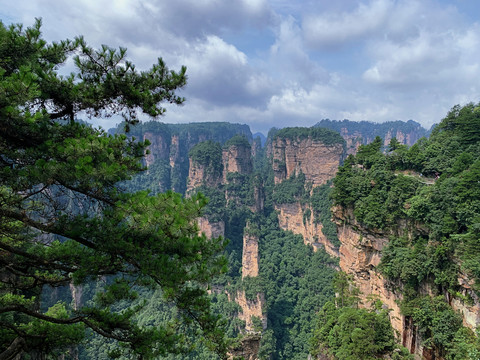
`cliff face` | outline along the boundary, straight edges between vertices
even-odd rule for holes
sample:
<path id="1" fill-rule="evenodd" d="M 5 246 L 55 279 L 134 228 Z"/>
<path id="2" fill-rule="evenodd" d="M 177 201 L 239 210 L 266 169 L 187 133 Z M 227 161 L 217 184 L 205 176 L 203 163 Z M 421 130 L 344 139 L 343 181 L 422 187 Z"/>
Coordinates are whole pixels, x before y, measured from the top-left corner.
<path id="1" fill-rule="evenodd" d="M 229 173 L 250 174 L 253 169 L 252 158 L 252 154 L 251 150 L 249 146 L 232 145 L 222 151 L 223 173 L 223 179 L 225 183 L 227 180 L 227 174 Z"/>
<path id="2" fill-rule="evenodd" d="M 394 329 L 398 332 L 400 342 L 414 354 L 423 359 L 442 359 L 434 350 L 422 347 L 418 332 L 410 317 L 405 317 L 401 312 L 399 304 L 403 297 L 401 293 L 402 285 L 394 283 L 384 278 L 377 268 L 382 258 L 382 251 L 388 242 L 391 235 L 400 236 L 412 236 L 414 232 L 425 232 L 420 226 L 414 227 L 407 227 L 405 223 L 399 223 L 395 229 L 396 233 L 389 231 L 383 231 L 367 229 L 357 222 L 351 210 L 340 207 L 334 207 L 334 220 L 338 229 L 338 237 L 341 243 L 339 251 L 341 270 L 353 276 L 354 284 L 361 292 L 360 298 L 364 305 L 368 305 L 372 295 L 377 296 L 382 303 L 391 310 L 390 315 L 390 320 Z M 480 325 L 480 300 L 472 288 L 472 283 L 465 274 L 461 274 L 458 279 L 460 287 L 460 293 L 466 298 L 470 297 L 473 301 L 467 305 L 463 300 L 454 297 L 447 292 L 443 294 L 452 308 L 462 314 L 464 326 L 474 330 Z M 419 290 L 422 295 L 432 295 L 431 285 L 425 283 Z"/>
<path id="3" fill-rule="evenodd" d="M 411 352 L 421 355 L 424 350 L 419 347 L 420 341 L 410 318 L 403 317 L 398 303 L 403 299 L 400 287 L 387 281 L 377 269 L 382 256 L 382 251 L 388 242 L 389 233 L 379 232 L 373 232 L 364 228 L 356 221 L 352 211 L 339 207 L 334 207 L 334 219 L 338 228 L 338 237 L 341 243 L 339 251 L 340 259 L 340 267 L 342 271 L 353 276 L 353 282 L 360 291 L 360 299 L 363 306 L 368 306 L 372 295 L 377 297 L 390 311 L 390 319 L 392 326 L 398 333 L 398 338 Z"/>
<path id="4" fill-rule="evenodd" d="M 189 169 L 187 187 L 187 194 L 196 188 L 202 185 L 205 185 L 209 187 L 218 187 L 222 183 L 222 179 L 219 175 L 209 171 L 205 166 L 196 162 L 189 158 Z"/>
<path id="5" fill-rule="evenodd" d="M 240 340 L 240 344 L 229 352 L 229 360 L 239 359 L 250 360 L 257 360 L 260 346 L 260 342 L 261 338 L 260 335 L 254 334 L 245 337 Z"/>
<path id="6" fill-rule="evenodd" d="M 169 160 L 170 154 L 170 149 L 171 139 L 168 134 L 164 133 L 145 132 L 143 135 L 143 141 L 147 140 L 151 143 L 148 148 L 149 152 L 145 157 L 145 162 L 147 167 L 151 166 L 155 161 L 162 160 Z"/>
<path id="7" fill-rule="evenodd" d="M 215 238 L 220 236 L 224 237 L 225 233 L 225 223 L 222 221 L 214 222 L 210 222 L 208 218 L 206 217 L 202 217 L 198 218 L 197 223 L 199 227 L 199 232 L 201 233 L 205 233 L 206 237 L 210 239 L 211 238 Z"/>
<path id="8" fill-rule="evenodd" d="M 266 330 L 267 323 L 267 319 L 264 313 L 265 297 L 263 293 L 257 293 L 255 299 L 248 299 L 245 290 L 240 290 L 236 292 L 235 300 L 240 306 L 242 310 L 238 317 L 246 323 L 245 329 L 247 333 L 254 333 L 258 332 L 254 325 L 255 317 L 261 320 L 262 328 Z M 249 234 L 248 231 L 244 231 L 243 242 L 242 265 L 242 280 L 247 277 L 254 278 L 258 276 L 259 272 L 258 236 Z"/>
<path id="9" fill-rule="evenodd" d="M 242 270 L 242 278 L 247 277 L 257 277 L 259 273 L 258 245 L 258 237 L 244 233 L 243 242 Z"/>
<path id="10" fill-rule="evenodd" d="M 287 231 L 291 231 L 295 234 L 303 235 L 304 243 L 313 246 L 315 251 L 322 246 L 328 254 L 335 257 L 339 256 L 338 250 L 327 238 L 322 231 L 323 224 L 315 222 L 313 212 L 308 204 L 302 205 L 297 202 L 292 204 L 283 204 L 275 205 L 275 209 L 278 213 L 279 224 L 280 228 Z M 306 214 L 310 214 L 307 217 Z"/>
<path id="11" fill-rule="evenodd" d="M 376 135 L 372 134 L 366 134 L 359 131 L 354 131 L 350 130 L 346 127 L 340 128 L 340 135 L 345 139 L 346 143 L 347 154 L 356 154 L 360 145 L 370 144 L 374 139 Z M 419 139 L 424 136 L 424 132 L 418 131 L 413 130 L 409 132 L 404 132 L 401 130 L 389 129 L 385 134 L 381 134 L 384 140 L 384 146 L 388 146 L 392 138 L 395 137 L 399 142 L 399 143 L 411 146 Z"/>
<path id="12" fill-rule="evenodd" d="M 324 119 L 315 125 L 315 127 L 323 127 L 334 130 L 339 132 L 341 136 L 345 139 L 346 143 L 347 154 L 355 154 L 361 144 L 367 144 L 373 141 L 377 135 L 384 139 L 384 145 L 387 146 L 390 142 L 391 138 L 396 137 L 399 142 L 406 145 L 411 146 L 418 140 L 429 135 L 429 132 L 418 123 L 414 121 L 410 120 L 406 122 L 398 121 L 391 121 L 383 123 L 376 123 L 365 121 L 356 122 L 347 120 L 338 121 L 334 120 Z"/>
<path id="13" fill-rule="evenodd" d="M 311 138 L 297 139 L 284 138 L 276 137 L 272 142 L 270 152 L 273 160 L 274 180 L 276 185 L 294 174 L 298 175 L 301 171 L 305 175 L 306 181 L 312 183 L 314 187 L 325 184 L 330 179 L 335 176 L 337 169 L 341 162 L 343 157 L 343 148 L 342 144 L 326 145 L 320 141 Z"/>

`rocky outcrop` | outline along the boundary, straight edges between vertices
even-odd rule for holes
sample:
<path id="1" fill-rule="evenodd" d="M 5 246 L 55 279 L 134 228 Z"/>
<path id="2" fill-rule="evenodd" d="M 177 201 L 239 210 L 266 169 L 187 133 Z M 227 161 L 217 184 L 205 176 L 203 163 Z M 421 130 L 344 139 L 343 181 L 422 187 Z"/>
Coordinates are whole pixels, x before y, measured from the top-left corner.
<path id="1" fill-rule="evenodd" d="M 250 360 L 258 360 L 258 355 L 260 346 L 261 336 L 257 334 L 250 334 L 241 339 L 239 345 L 229 351 L 229 360 L 239 359 Z"/>
<path id="2" fill-rule="evenodd" d="M 396 137 L 399 142 L 406 145 L 411 146 L 421 138 L 429 135 L 429 131 L 425 129 L 417 122 L 410 120 L 406 122 L 400 121 L 390 121 L 382 123 L 376 123 L 365 121 L 360 122 L 345 120 L 340 121 L 334 120 L 324 119 L 315 125 L 315 127 L 322 127 L 337 131 L 346 140 L 346 148 L 347 154 L 355 154 L 359 146 L 367 144 L 373 141 L 376 136 L 380 136 L 384 141 L 384 145 L 387 146 L 392 138 Z"/>
<path id="3" fill-rule="evenodd" d="M 264 313 L 265 299 L 264 294 L 260 292 L 256 294 L 255 298 L 251 299 L 247 298 L 245 290 L 239 290 L 235 295 L 235 300 L 242 310 L 238 315 L 239 319 L 245 321 L 245 331 L 248 333 L 257 333 L 263 329 L 266 329 L 267 323 L 267 319 Z M 258 238 L 259 237 L 251 233 L 250 227 L 248 224 L 244 232 L 243 241 L 242 266 L 242 280 L 248 277 L 253 278 L 258 277 L 259 271 Z M 255 325 L 255 317 L 261 322 L 261 329 L 258 329 Z"/>
<path id="4" fill-rule="evenodd" d="M 312 183 L 313 187 L 322 185 L 335 176 L 337 169 L 343 158 L 343 145 L 339 143 L 327 145 L 318 140 L 312 139 L 311 137 L 294 139 L 277 137 L 272 140 L 271 147 L 274 175 L 274 182 L 277 184 L 292 176 L 301 173 L 305 174 L 306 181 Z"/>
<path id="5" fill-rule="evenodd" d="M 199 232 L 201 233 L 205 233 L 206 237 L 210 239 L 211 238 L 216 238 L 220 236 L 224 237 L 225 233 L 225 225 L 223 221 L 214 222 L 210 222 L 208 218 L 206 217 L 201 217 L 197 219 L 197 223 L 199 228 Z"/>
<path id="6" fill-rule="evenodd" d="M 462 296 L 462 299 L 453 297 L 449 294 L 445 294 L 450 305 L 455 310 L 461 312 L 463 319 L 463 325 L 475 331 L 480 325 L 480 299 L 473 287 L 474 282 L 464 272 L 460 272 L 458 278 L 458 282 L 460 286 L 460 292 Z"/>
<path id="7" fill-rule="evenodd" d="M 196 188 L 202 185 L 205 185 L 209 187 L 218 187 L 222 182 L 222 178 L 217 174 L 213 172 L 209 172 L 207 168 L 202 164 L 196 162 L 189 158 L 189 169 L 187 187 L 187 194 Z"/>
<path id="8" fill-rule="evenodd" d="M 250 174 L 253 169 L 251 149 L 250 146 L 235 145 L 231 145 L 223 149 L 222 153 L 223 171 L 223 179 L 225 183 L 227 180 L 227 174 L 229 173 Z"/>
<path id="9" fill-rule="evenodd" d="M 384 278 L 377 268 L 382 258 L 382 252 L 392 235 L 412 237 L 417 233 L 425 233 L 425 228 L 417 224 L 408 226 L 405 221 L 398 223 L 394 230 L 387 230 L 367 229 L 356 221 L 352 210 L 338 206 L 333 209 L 334 219 L 337 225 L 338 235 L 341 245 L 339 250 L 340 256 L 340 267 L 342 271 L 352 275 L 355 286 L 361 291 L 360 299 L 366 307 L 372 295 L 378 298 L 390 311 L 390 321 L 398 336 L 398 340 L 412 353 L 423 359 L 443 359 L 437 354 L 435 349 L 423 348 L 419 334 L 411 318 L 404 316 L 401 312 L 399 304 L 402 299 L 402 284 L 394 283 Z M 446 291 L 443 295 L 452 308 L 462 314 L 464 325 L 475 331 L 480 324 L 480 304 L 479 297 L 472 288 L 473 283 L 466 274 L 461 273 L 458 279 L 462 299 L 453 296 Z M 419 290 L 420 294 L 433 296 L 432 286 L 426 282 Z"/>
<path id="10" fill-rule="evenodd" d="M 245 321 L 245 329 L 247 333 L 257 333 L 260 331 L 254 326 L 255 318 L 261 319 L 262 328 L 266 330 L 267 320 L 263 310 L 265 303 L 265 298 L 263 293 L 258 293 L 255 298 L 251 300 L 246 297 L 245 291 L 241 290 L 236 293 L 235 300 L 240 307 L 241 307 L 242 311 L 238 316 L 239 319 Z"/>
<path id="11" fill-rule="evenodd" d="M 247 277 L 257 277 L 259 273 L 258 243 L 258 237 L 253 235 L 248 234 L 244 234 L 243 239 L 243 244 L 242 267 L 242 278 Z"/>
<path id="12" fill-rule="evenodd" d="M 149 140 L 150 144 L 148 147 L 148 152 L 145 157 L 145 163 L 147 167 L 151 166 L 155 161 L 162 160 L 169 160 L 170 154 L 170 149 L 171 139 L 167 133 L 157 132 L 145 132 L 143 135 L 143 141 Z"/>
<path id="13" fill-rule="evenodd" d="M 308 204 L 302 205 L 298 202 L 290 204 L 283 204 L 275 205 L 275 209 L 278 213 L 279 224 L 280 228 L 287 231 L 291 231 L 295 234 L 303 235 L 304 243 L 313 246 L 315 252 L 319 247 L 323 247 L 327 253 L 337 258 L 339 255 L 338 249 L 329 241 L 322 231 L 323 227 L 321 223 L 315 221 L 313 212 Z"/>

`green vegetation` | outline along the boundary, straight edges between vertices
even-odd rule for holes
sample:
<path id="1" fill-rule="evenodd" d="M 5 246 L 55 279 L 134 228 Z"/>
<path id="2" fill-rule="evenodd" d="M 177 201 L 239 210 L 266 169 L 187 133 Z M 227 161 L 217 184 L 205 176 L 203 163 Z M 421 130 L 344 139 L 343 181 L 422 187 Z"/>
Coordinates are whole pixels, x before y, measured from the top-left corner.
<path id="1" fill-rule="evenodd" d="M 318 324 L 311 342 L 311 351 L 314 356 L 322 354 L 331 356 L 335 359 L 342 360 L 374 360 L 389 355 L 391 359 L 409 359 L 413 360 L 413 356 L 409 354 L 407 349 L 398 347 L 395 343 L 394 333 L 388 315 L 388 310 L 382 309 L 381 302 L 373 302 L 372 309 L 358 308 L 358 290 L 353 287 L 349 278 L 343 273 L 337 273 L 334 283 L 335 292 L 339 295 L 334 301 L 327 302 L 319 313 L 318 318 Z"/>
<path id="2" fill-rule="evenodd" d="M 361 146 L 357 155 L 348 157 L 334 180 L 333 198 L 336 203 L 353 210 L 355 216 L 366 228 L 383 229 L 393 234 L 383 253 L 380 269 L 387 278 L 404 283 L 405 310 L 415 304 L 421 307 L 428 304 L 418 298 L 418 291 L 427 285 L 434 294 L 442 295 L 447 292 L 466 302 L 469 298 L 459 293 L 458 275 L 461 270 L 474 279 L 476 292 L 480 290 L 480 250 L 478 246 L 480 242 L 479 230 L 480 218 L 480 187 L 478 183 L 480 176 L 480 113 L 478 104 L 469 104 L 463 107 L 455 106 L 432 132 L 430 139 L 422 139 L 413 146 L 409 148 L 392 139 L 385 155 L 381 151 L 381 139 L 377 138 L 370 145 Z M 410 312 L 424 337 L 424 341 L 449 359 L 462 358 L 458 349 L 468 347 L 466 343 L 454 343 L 466 331 L 455 318 L 456 313 L 437 310 L 451 319 L 449 331 L 436 336 L 439 330 L 435 328 L 436 319 L 423 319 L 419 312 Z M 437 297 L 430 309 L 439 308 Z"/>
<path id="3" fill-rule="evenodd" d="M 262 223 L 259 243 L 260 263 L 260 275 L 267 303 L 267 332 L 262 341 L 262 352 L 266 360 L 270 356 L 274 359 L 289 359 L 296 360 L 305 359 L 309 352 L 309 339 L 313 331 L 315 323 L 315 314 L 333 295 L 333 290 L 331 284 L 335 271 L 332 267 L 336 263 L 324 251 L 320 250 L 314 253 L 312 248 L 304 245 L 302 237 L 279 229 L 277 216 L 273 213 Z"/>
<path id="4" fill-rule="evenodd" d="M 249 149 L 251 148 L 251 146 L 246 136 L 244 135 L 240 135 L 240 134 L 234 136 L 225 142 L 224 146 L 222 147 L 227 148 L 231 146 L 243 146 Z"/>
<path id="5" fill-rule="evenodd" d="M 302 172 L 297 175 L 293 174 L 290 178 L 284 180 L 280 183 L 275 185 L 273 192 L 272 198 L 274 203 L 279 204 L 289 204 L 297 202 L 302 201 L 306 194 L 305 187 L 305 176 Z"/>
<path id="6" fill-rule="evenodd" d="M 221 176 L 223 171 L 222 156 L 222 149 L 219 143 L 208 140 L 208 141 L 198 143 L 190 150 L 189 155 L 193 162 L 203 166 L 205 170 L 206 174 L 217 178 Z"/>
<path id="7" fill-rule="evenodd" d="M 362 139 L 362 143 L 366 145 L 369 139 L 373 139 L 378 136 L 384 139 L 387 135 L 396 134 L 400 132 L 406 135 L 409 134 L 414 134 L 413 140 L 428 136 L 430 131 L 425 130 L 420 124 L 412 120 L 406 122 L 402 121 L 392 121 L 381 123 L 377 123 L 366 121 L 359 121 L 341 120 L 343 121 L 335 120 L 323 119 L 314 126 L 316 127 L 327 128 L 336 131 L 340 133 L 343 129 L 347 130 L 349 135 L 355 135 Z"/>
<path id="8" fill-rule="evenodd" d="M 0 23 L 0 260 L 0 353 L 2 358 L 32 358 L 60 357 L 84 338 L 85 333 L 96 333 L 113 342 L 110 354 L 118 356 L 125 352 L 138 357 L 148 358 L 186 350 L 187 333 L 195 333 L 223 357 L 226 351 L 223 328 L 218 316 L 213 314 L 205 287 L 216 276 L 226 271 L 225 259 L 217 255 L 225 246 L 222 239 L 207 239 L 198 235 L 195 221 L 206 201 L 200 194 L 187 200 L 171 192 L 150 196 L 145 192 L 127 193 L 116 186 L 144 169 L 141 163 L 147 143 L 133 141 L 122 135 L 109 136 L 105 132 L 74 120 L 80 111 L 92 116 L 124 115 L 127 128 L 137 122 L 137 111 L 153 117 L 163 114 L 162 102 L 179 104 L 184 101 L 174 93 L 186 83 L 185 67 L 178 72 L 169 70 L 160 58 L 149 71 L 139 72 L 125 59 L 126 49 L 117 50 L 104 46 L 99 50 L 91 49 L 82 38 L 49 44 L 41 38 L 39 20 L 33 27 L 24 29 L 18 24 L 7 28 Z M 140 323 L 137 314 L 150 305 L 148 298 L 136 302 L 144 291 L 160 288 L 169 309 L 175 309 L 179 318 L 159 326 Z M 72 284 L 97 288 L 90 301 L 74 309 L 70 302 L 57 301 L 46 309 L 41 297 L 57 288 Z M 57 71 L 72 55 L 77 72 L 67 76 L 58 75 Z"/>
<path id="9" fill-rule="evenodd" d="M 308 128 L 302 127 L 289 127 L 274 131 L 272 134 L 272 139 L 281 138 L 287 138 L 293 140 L 309 138 L 320 141 L 326 145 L 341 144 L 345 144 L 345 142 L 338 132 L 329 129 L 317 127 Z"/>
<path id="10" fill-rule="evenodd" d="M 315 223 L 322 223 L 322 232 L 327 238 L 334 246 L 339 247 L 340 243 L 337 236 L 337 231 L 336 226 L 331 220 L 331 209 L 332 203 L 331 196 L 333 189 L 331 180 L 328 183 L 318 187 L 314 188 L 310 197 L 309 201 L 313 211 L 314 219 Z"/>

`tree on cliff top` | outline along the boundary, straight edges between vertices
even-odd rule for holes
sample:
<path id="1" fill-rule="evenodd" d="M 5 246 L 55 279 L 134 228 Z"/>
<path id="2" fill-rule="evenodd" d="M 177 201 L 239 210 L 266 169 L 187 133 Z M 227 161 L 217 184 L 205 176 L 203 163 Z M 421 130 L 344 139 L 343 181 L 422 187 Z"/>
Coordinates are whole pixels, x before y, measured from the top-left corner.
<path id="1" fill-rule="evenodd" d="M 224 245 L 221 239 L 208 240 L 199 234 L 195 221 L 206 200 L 200 195 L 186 200 L 171 192 L 152 197 L 145 192 L 129 194 L 117 188 L 118 182 L 129 178 L 142 169 L 140 162 L 147 144 L 127 139 L 124 135 L 112 136 L 75 120 L 79 112 L 92 116 L 123 115 L 127 126 L 136 123 L 139 110 L 155 118 L 164 113 L 161 102 L 180 104 L 184 101 L 174 92 L 186 84 L 185 67 L 179 72 L 170 71 L 161 59 L 148 71 L 138 72 L 133 64 L 125 60 L 125 49 L 117 50 L 104 46 L 99 51 L 88 47 L 82 38 L 49 44 L 41 38 L 40 23 L 39 19 L 33 27 L 24 29 L 19 24 L 7 27 L 0 23 L 0 359 L 12 359 L 21 353 L 33 355 L 60 354 L 64 348 L 82 341 L 86 332 L 92 331 L 119 343 L 118 348 L 134 352 L 145 358 L 186 349 L 182 334 L 177 331 L 177 323 L 169 323 L 162 327 L 138 327 L 134 317 L 142 305 L 117 312 L 119 302 L 133 300 L 137 295 L 133 289 L 160 286 L 165 296 L 189 324 L 200 330 L 207 342 L 220 353 L 225 353 L 223 336 L 217 326 L 218 319 L 211 313 L 205 286 L 215 275 L 224 271 L 226 261 L 217 255 Z M 81 285 L 100 278 L 108 282 L 88 305 L 77 308 L 59 302 L 47 309 L 41 299 L 48 289 L 70 284 Z M 56 71 L 72 55 L 77 73 L 62 77 Z"/>

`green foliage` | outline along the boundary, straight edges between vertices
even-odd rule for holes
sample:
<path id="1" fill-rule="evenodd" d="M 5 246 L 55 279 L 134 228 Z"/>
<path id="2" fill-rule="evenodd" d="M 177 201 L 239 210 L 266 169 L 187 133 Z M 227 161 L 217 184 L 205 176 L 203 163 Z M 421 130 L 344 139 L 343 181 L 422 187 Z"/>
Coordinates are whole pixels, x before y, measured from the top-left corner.
<path id="1" fill-rule="evenodd" d="M 309 350 L 308 340 L 313 330 L 315 314 L 333 294 L 331 280 L 335 272 L 332 268 L 334 261 L 325 252 L 320 250 L 314 253 L 312 249 L 304 245 L 301 236 L 279 230 L 277 217 L 273 213 L 262 224 L 259 243 L 260 263 L 260 276 L 263 280 L 263 288 L 267 304 L 267 329 L 273 331 L 262 342 L 262 355 L 271 355 L 273 359 L 304 359 L 308 356 Z"/>
<path id="2" fill-rule="evenodd" d="M 161 59 L 149 70 L 140 72 L 125 57 L 126 49 L 117 50 L 104 46 L 99 50 L 90 49 L 82 38 L 49 44 L 40 37 L 40 20 L 31 28 L 23 29 L 20 25 L 0 26 L 0 260 L 3 264 L 0 285 L 0 352 L 3 358 L 8 348 L 11 357 L 57 355 L 82 339 L 86 332 L 93 332 L 112 340 L 118 352 L 132 353 L 147 358 L 183 350 L 180 339 L 192 329 L 220 354 L 225 354 L 226 348 L 218 316 L 213 314 L 205 287 L 213 277 L 226 271 L 224 258 L 218 255 L 225 245 L 222 239 L 208 239 L 199 235 L 196 222 L 206 201 L 200 194 L 187 200 L 171 191 L 148 197 L 147 192 L 126 193 L 119 185 L 144 169 L 141 163 L 148 142 L 138 142 L 121 134 L 111 135 L 75 120 L 79 111 L 91 116 L 123 115 L 125 129 L 136 123 L 138 111 L 154 118 L 164 113 L 162 102 L 179 104 L 184 101 L 174 93 L 186 83 L 185 67 L 178 72 L 169 70 Z M 145 304 L 134 304 L 138 290 L 160 287 L 170 307 L 175 308 L 186 325 L 179 333 L 169 327 L 140 326 L 136 316 Z M 61 286 L 90 284 L 100 278 L 115 279 L 99 289 L 91 302 L 74 309 L 70 304 L 58 302 L 46 308 L 43 294 Z M 76 70 L 71 75 L 61 76 L 56 71 L 72 54 Z"/>
<path id="3" fill-rule="evenodd" d="M 343 273 L 338 273 L 333 282 L 335 291 L 338 295 L 335 302 L 327 302 L 318 315 L 318 323 L 311 341 L 311 353 L 315 356 L 323 354 L 340 360 L 369 359 L 377 359 L 389 355 L 396 359 L 413 359 L 406 349 L 398 349 L 395 340 L 393 330 L 391 326 L 387 310 L 382 309 L 381 304 L 371 309 L 358 308 L 358 289 L 354 288 L 349 277 Z"/>
<path id="4" fill-rule="evenodd" d="M 337 247 L 339 247 L 340 243 L 337 236 L 337 231 L 336 226 L 331 220 L 332 215 L 330 210 L 333 204 L 333 200 L 332 202 L 331 197 L 333 190 L 330 180 L 328 183 L 313 189 L 312 194 L 310 198 L 310 203 L 313 210 L 314 219 L 315 223 L 322 223 L 322 231 L 323 233 L 331 243 Z"/>
<path id="5" fill-rule="evenodd" d="M 190 150 L 189 155 L 193 162 L 198 164 L 204 166 L 206 174 L 216 177 L 220 177 L 222 173 L 223 169 L 222 156 L 222 149 L 219 143 L 218 143 L 209 140 L 204 142 L 199 143 Z"/>
<path id="6" fill-rule="evenodd" d="M 233 136 L 231 139 L 230 139 L 226 141 L 223 147 L 223 148 L 227 148 L 231 146 L 240 146 L 245 147 L 249 149 L 251 148 L 251 146 L 246 136 L 244 135 L 239 135 L 241 134 Z"/>
<path id="7" fill-rule="evenodd" d="M 433 131 L 430 139 L 422 139 L 409 149 L 392 139 L 386 154 L 381 153 L 381 140 L 377 139 L 371 144 L 361 147 L 357 155 L 347 159 L 334 180 L 333 198 L 336 203 L 353 210 L 355 216 L 365 228 L 385 229 L 393 235 L 382 253 L 382 259 L 379 268 L 384 275 L 395 283 L 401 283 L 406 301 L 403 307 L 404 315 L 411 316 L 419 328 L 426 346 L 431 347 L 448 359 L 470 358 L 478 351 L 465 333 L 458 316 L 451 309 L 442 296 L 432 299 L 418 297 L 419 288 L 429 286 L 434 294 L 441 294 L 447 291 L 465 301 L 469 300 L 459 293 L 458 277 L 460 269 L 474 277 L 477 285 L 480 279 L 479 215 L 480 209 L 480 162 L 479 158 L 480 136 L 478 105 L 469 104 L 463 107 L 455 106 Z"/>
<path id="8" fill-rule="evenodd" d="M 273 134 L 272 139 L 281 138 L 287 138 L 293 140 L 309 138 L 320 141 L 326 145 L 345 144 L 345 140 L 341 137 L 339 133 L 326 128 L 316 127 L 309 128 L 301 127 L 288 127 L 278 130 Z"/>
<path id="9" fill-rule="evenodd" d="M 422 338 L 422 342 L 425 347 L 437 349 L 441 357 L 449 360 L 472 359 L 477 359 L 480 354 L 480 343 L 472 331 L 462 326 L 462 317 L 460 313 L 456 313 L 445 301 L 443 296 L 431 297 L 425 296 L 406 301 L 402 305 L 402 309 L 406 316 L 411 316 L 418 327 L 419 332 Z"/>
<path id="10" fill-rule="evenodd" d="M 276 184 L 273 190 L 273 194 L 272 198 L 274 203 L 279 204 L 283 204 L 294 203 L 302 200 L 305 195 L 305 176 L 302 172 L 297 175 L 293 174 L 290 178 L 284 180 L 280 183 Z"/>

